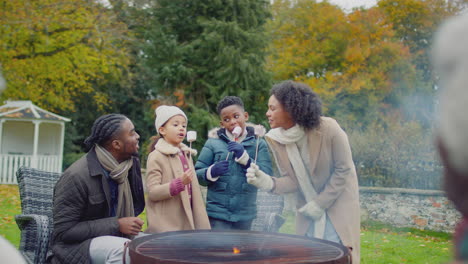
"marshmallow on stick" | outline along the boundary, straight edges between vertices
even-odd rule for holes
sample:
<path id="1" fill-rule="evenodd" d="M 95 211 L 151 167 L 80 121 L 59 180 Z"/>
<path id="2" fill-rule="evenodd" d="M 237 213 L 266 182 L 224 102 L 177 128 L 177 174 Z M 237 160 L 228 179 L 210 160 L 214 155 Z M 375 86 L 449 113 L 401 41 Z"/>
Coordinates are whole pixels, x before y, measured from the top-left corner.
<path id="1" fill-rule="evenodd" d="M 254 128 L 254 132 L 257 137 L 262 137 L 266 134 L 266 130 L 264 126 L 260 125 L 255 125 Z"/>
<path id="2" fill-rule="evenodd" d="M 242 131 L 241 127 L 237 126 L 233 129 L 232 133 L 234 136 L 236 142 L 238 138 L 242 132 Z"/>
<path id="3" fill-rule="evenodd" d="M 233 130 L 232 133 L 234 137 L 234 141 L 238 142 L 237 141 L 238 138 L 242 132 L 242 128 L 240 126 L 236 126 Z M 226 158 L 227 161 L 229 158 L 230 153 L 229 152 Z"/>
<path id="4" fill-rule="evenodd" d="M 187 140 L 189 143 L 189 147 L 192 148 L 192 142 L 196 140 L 197 136 L 197 132 L 195 131 L 187 131 L 186 138 L 187 136 Z"/>
<path id="5" fill-rule="evenodd" d="M 258 152 L 258 150 L 259 138 L 264 136 L 266 133 L 266 128 L 261 125 L 255 125 L 254 128 L 254 132 L 257 138 L 256 141 L 256 149 L 254 163 L 256 163 Z"/>
<path id="6" fill-rule="evenodd" d="M 191 143 L 192 142 L 196 140 L 197 136 L 197 132 L 195 131 L 188 131 L 186 137 L 187 135 L 187 141 Z"/>

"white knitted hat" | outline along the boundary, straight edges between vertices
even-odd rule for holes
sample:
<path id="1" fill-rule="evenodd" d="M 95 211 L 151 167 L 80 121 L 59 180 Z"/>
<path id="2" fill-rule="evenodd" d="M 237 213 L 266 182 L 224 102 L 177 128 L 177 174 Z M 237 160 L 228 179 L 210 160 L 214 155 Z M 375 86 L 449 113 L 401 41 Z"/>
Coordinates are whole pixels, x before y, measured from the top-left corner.
<path id="1" fill-rule="evenodd" d="M 179 108 L 175 106 L 160 105 L 155 111 L 156 116 L 155 121 L 155 127 L 158 134 L 159 132 L 159 128 L 165 124 L 168 120 L 174 116 L 178 115 L 182 115 L 186 120 L 188 120 L 184 112 Z"/>

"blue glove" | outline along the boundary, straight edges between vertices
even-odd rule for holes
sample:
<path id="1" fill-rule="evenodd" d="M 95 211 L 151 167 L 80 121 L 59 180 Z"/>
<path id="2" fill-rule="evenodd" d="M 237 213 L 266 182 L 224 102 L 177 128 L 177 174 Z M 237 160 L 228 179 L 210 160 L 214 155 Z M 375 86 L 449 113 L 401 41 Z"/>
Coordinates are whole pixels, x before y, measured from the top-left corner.
<path id="1" fill-rule="evenodd" d="M 229 170 L 229 161 L 221 161 L 219 162 L 214 164 L 211 168 L 211 176 L 213 177 L 217 177 L 221 175 L 226 174 Z"/>
<path id="2" fill-rule="evenodd" d="M 228 144 L 228 150 L 229 152 L 233 152 L 235 157 L 238 159 L 243 155 L 244 151 L 244 147 L 240 144 L 236 142 L 232 141 L 231 140 Z"/>

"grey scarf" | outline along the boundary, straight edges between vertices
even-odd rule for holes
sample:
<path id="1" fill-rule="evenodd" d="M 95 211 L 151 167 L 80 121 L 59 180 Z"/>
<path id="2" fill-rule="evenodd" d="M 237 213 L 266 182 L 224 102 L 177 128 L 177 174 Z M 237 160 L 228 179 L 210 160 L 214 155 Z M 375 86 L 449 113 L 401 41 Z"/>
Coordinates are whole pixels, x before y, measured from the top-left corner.
<path id="1" fill-rule="evenodd" d="M 133 163 L 133 159 L 131 158 L 120 163 L 112 156 L 112 154 L 102 147 L 97 144 L 95 148 L 98 160 L 106 170 L 110 171 L 110 177 L 118 183 L 118 202 L 116 214 L 119 218 L 124 217 L 129 217 L 134 215 L 133 199 L 130 186 L 128 179 L 128 170 L 132 167 Z"/>

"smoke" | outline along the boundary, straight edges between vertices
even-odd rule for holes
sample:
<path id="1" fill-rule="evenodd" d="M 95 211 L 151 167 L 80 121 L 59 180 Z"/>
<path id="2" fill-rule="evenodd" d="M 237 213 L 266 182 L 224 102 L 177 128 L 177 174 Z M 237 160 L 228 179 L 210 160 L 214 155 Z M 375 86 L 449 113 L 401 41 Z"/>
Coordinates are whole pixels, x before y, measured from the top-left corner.
<path id="1" fill-rule="evenodd" d="M 426 128 L 432 128 L 434 124 L 435 109 L 436 103 L 436 99 L 434 94 L 426 93 L 417 93 L 417 92 L 404 97 L 399 107 L 403 112 L 407 120 L 417 121 Z"/>

